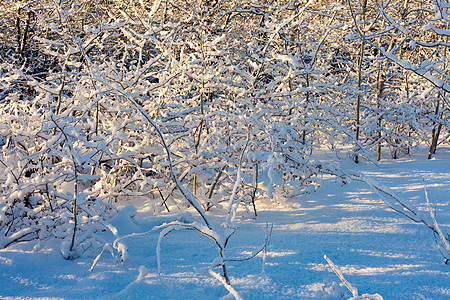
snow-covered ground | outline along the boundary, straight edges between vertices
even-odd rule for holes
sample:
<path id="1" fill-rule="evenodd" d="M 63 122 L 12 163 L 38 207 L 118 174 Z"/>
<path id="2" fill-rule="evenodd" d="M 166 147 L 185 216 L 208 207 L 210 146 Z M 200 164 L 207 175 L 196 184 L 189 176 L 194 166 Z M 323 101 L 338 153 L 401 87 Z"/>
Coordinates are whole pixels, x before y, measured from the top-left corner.
<path id="1" fill-rule="evenodd" d="M 313 297 L 331 299 L 350 298 L 351 294 L 328 265 L 324 255 L 330 258 L 352 285 L 362 294 L 380 294 L 385 299 L 450 299 L 450 265 L 445 264 L 431 231 L 423 225 L 415 223 L 400 214 L 389 209 L 376 193 L 365 183 L 353 181 L 346 185 L 332 176 L 323 179 L 322 185 L 316 192 L 293 199 L 282 205 L 261 201 L 257 202 L 258 218 L 254 219 L 241 210 L 240 228 L 232 237 L 227 248 L 227 257 L 245 257 L 263 245 L 267 226 L 274 225 L 265 260 L 261 254 L 251 260 L 227 263 L 232 285 L 244 299 L 308 299 Z M 155 232 L 146 236 L 127 239 L 129 259 L 124 265 L 117 265 L 110 253 L 104 253 L 94 270 L 89 271 L 94 258 L 83 257 L 72 261 L 64 260 L 59 251 L 59 245 L 48 242 L 38 245 L 34 242 L 18 244 L 0 251 L 0 298 L 117 299 L 215 299 L 231 297 L 223 285 L 209 275 L 209 265 L 219 255 L 213 241 L 194 231 L 181 230 L 170 233 L 161 243 L 161 273 L 158 275 L 156 249 L 159 233 Z M 398 195 L 419 209 L 427 218 L 423 179 L 425 179 L 430 200 L 443 230 L 450 233 L 450 152 L 440 151 L 434 160 L 426 160 L 424 153 L 395 160 L 384 160 L 377 166 L 363 163 L 356 165 L 349 161 L 340 166 L 347 171 L 362 175 L 390 188 Z M 133 219 L 129 218 L 132 208 L 127 207 L 112 221 L 121 235 L 149 230 L 154 226 L 189 215 L 165 214 L 155 217 L 138 206 L 138 213 Z M 217 212 L 212 212 L 211 218 L 219 225 L 225 218 Z M 112 241 L 114 236 L 105 233 L 105 238 Z"/>

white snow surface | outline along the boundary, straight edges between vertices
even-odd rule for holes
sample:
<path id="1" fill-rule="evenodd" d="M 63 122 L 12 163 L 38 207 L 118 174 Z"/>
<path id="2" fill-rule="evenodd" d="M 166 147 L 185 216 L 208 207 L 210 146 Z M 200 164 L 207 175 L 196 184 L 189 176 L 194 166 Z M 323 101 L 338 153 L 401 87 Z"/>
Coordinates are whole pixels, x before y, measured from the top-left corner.
<path id="1" fill-rule="evenodd" d="M 324 177 L 321 187 L 315 192 L 297 197 L 280 204 L 264 199 L 257 200 L 258 218 L 239 208 L 235 221 L 240 226 L 227 245 L 226 258 L 249 256 L 264 244 L 266 225 L 273 224 L 273 230 L 266 254 L 261 253 L 251 260 L 227 263 L 232 286 L 243 299 L 347 299 L 353 296 L 331 269 L 323 255 L 329 257 L 345 278 L 361 294 L 379 294 L 385 299 L 450 299 L 450 265 L 446 265 L 431 231 L 422 224 L 418 224 L 389 209 L 376 192 L 363 182 L 353 181 L 345 185 L 334 177 Z M 156 249 L 160 231 L 123 240 L 124 247 L 128 248 L 128 261 L 119 263 L 108 251 L 102 255 L 93 271 L 89 271 L 95 257 L 82 257 L 72 261 L 64 259 L 60 253 L 60 241 L 34 241 L 14 245 L 0 251 L 0 299 L 234 299 L 221 283 L 210 275 L 210 266 L 219 255 L 214 241 L 193 230 L 175 230 L 164 237 L 161 244 L 161 273 L 158 274 Z M 388 188 L 419 210 L 423 216 L 428 217 L 423 184 L 425 178 L 430 202 L 442 231 L 450 233 L 450 150 L 440 150 L 434 159 L 428 161 L 423 153 L 395 160 L 383 159 L 378 166 L 367 163 L 354 164 L 351 160 L 340 164 L 346 172 L 363 176 Z M 201 222 L 201 218 L 192 211 L 192 216 L 176 212 L 153 216 L 145 210 L 145 203 L 119 203 L 124 209 L 110 224 L 116 228 L 118 236 L 150 231 L 153 227 L 179 220 Z M 222 211 L 212 211 L 207 214 L 216 229 L 227 217 Z M 115 238 L 112 232 L 104 232 L 104 239 L 112 243 Z M 214 272 L 221 274 L 221 268 L 213 268 Z"/>

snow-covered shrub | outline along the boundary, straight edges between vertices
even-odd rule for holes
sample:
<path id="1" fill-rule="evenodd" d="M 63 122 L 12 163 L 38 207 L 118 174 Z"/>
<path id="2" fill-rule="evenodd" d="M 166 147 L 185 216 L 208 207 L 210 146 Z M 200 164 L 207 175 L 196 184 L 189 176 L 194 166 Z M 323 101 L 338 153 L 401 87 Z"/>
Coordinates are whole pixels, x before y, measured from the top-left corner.
<path id="1" fill-rule="evenodd" d="M 1 112 L 0 133 L 3 142 L 0 154 L 1 188 L 2 194 L 0 228 L 2 239 L 1 247 L 32 238 L 46 239 L 52 237 L 68 240 L 70 251 L 83 244 L 83 251 L 91 247 L 92 241 L 87 241 L 96 231 L 101 230 L 100 222 L 106 220 L 116 209 L 97 198 L 98 190 L 95 185 L 100 177 L 92 172 L 100 151 L 99 146 L 89 141 L 89 127 L 83 121 L 84 115 L 77 110 L 77 99 L 70 98 L 76 105 L 65 106 L 61 99 L 65 96 L 53 97 L 47 93 L 52 88 L 51 84 L 31 80 L 27 83 L 32 91 L 29 95 L 18 98 L 16 93 L 12 93 L 3 98 L 0 107 Z M 13 86 L 26 78 L 19 70 L 12 70 L 2 77 L 1 84 Z M 54 104 L 57 100 L 62 111 L 57 115 Z M 73 256 L 65 253 L 66 257 Z"/>
<path id="2" fill-rule="evenodd" d="M 252 1 L 164 1 L 94 2 L 78 1 L 2 2 L 2 37 L 6 43 L 0 47 L 0 145 L 1 214 L 0 227 L 4 247 L 14 241 L 47 236 L 50 229 L 35 229 L 55 221 L 61 228 L 55 236 L 70 240 L 69 251 L 76 249 L 77 230 L 95 233 L 114 210 L 109 203 L 129 199 L 146 201 L 156 214 L 164 210 L 183 209 L 193 205 L 182 197 L 186 193 L 179 186 L 186 186 L 205 209 L 224 208 L 235 187 L 240 169 L 239 200 L 256 210 L 255 200 L 261 195 L 280 200 L 308 191 L 319 185 L 322 172 L 336 173 L 326 162 L 315 156 L 318 149 L 338 152 L 350 145 L 354 146 L 351 155 L 371 158 L 371 151 L 387 144 L 394 156 L 427 140 L 431 119 L 437 132 L 448 123 L 443 87 L 432 88 L 447 66 L 432 49 L 416 56 L 420 59 L 430 56 L 428 64 L 422 59 L 420 67 L 434 76 L 427 84 L 421 83 L 421 74 L 406 76 L 403 57 L 415 52 L 414 47 L 389 46 L 395 32 L 403 32 L 389 17 L 393 6 L 381 7 L 375 2 L 368 1 L 357 9 L 348 3 L 279 1 L 271 4 Z M 418 39 L 424 33 L 413 29 L 417 21 L 426 26 L 426 18 L 404 25 Z M 431 22 L 445 22 L 444 12 Z M 359 25 L 372 20 L 370 30 Z M 240 156 L 245 147 L 247 153 L 241 162 Z M 361 41 L 361 29 L 368 35 Z M 323 13 L 323 5 L 333 7 Z"/>

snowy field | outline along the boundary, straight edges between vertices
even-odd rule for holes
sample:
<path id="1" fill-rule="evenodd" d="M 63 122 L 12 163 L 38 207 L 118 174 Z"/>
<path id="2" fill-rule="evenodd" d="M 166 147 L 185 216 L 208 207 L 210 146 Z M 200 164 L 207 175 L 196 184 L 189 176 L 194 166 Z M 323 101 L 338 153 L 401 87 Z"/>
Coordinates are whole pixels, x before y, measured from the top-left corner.
<path id="1" fill-rule="evenodd" d="M 238 214 L 240 227 L 231 239 L 227 249 L 227 257 L 245 257 L 263 245 L 267 226 L 274 225 L 264 262 L 262 253 L 251 260 L 227 263 L 232 286 L 245 299 L 346 299 L 353 296 L 330 268 L 323 255 L 329 257 L 353 286 L 362 294 L 379 294 L 385 299 L 450 299 L 450 265 L 446 265 L 431 231 L 422 224 L 415 223 L 400 214 L 389 209 L 376 192 L 363 182 L 353 181 L 346 185 L 332 176 L 325 178 L 317 191 L 277 205 L 261 200 L 257 202 L 258 216 L 255 220 L 243 210 Z M 126 240 L 129 257 L 125 265 L 118 265 L 109 253 L 104 253 L 93 271 L 89 271 L 94 258 L 85 257 L 71 261 L 63 260 L 56 242 L 38 245 L 34 242 L 17 244 L 0 251 L 0 299 L 209 299 L 232 298 L 222 284 L 208 274 L 210 264 L 217 256 L 217 249 L 212 241 L 194 231 L 180 230 L 169 234 L 161 243 L 161 274 L 158 274 L 156 250 L 159 232 Z M 393 160 L 384 160 L 377 166 L 364 163 L 356 165 L 350 161 L 340 165 L 342 169 L 374 180 L 394 191 L 399 197 L 416 207 L 432 222 L 426 208 L 423 179 L 425 179 L 430 200 L 443 231 L 450 232 L 450 152 L 441 149 L 433 160 L 426 160 L 424 153 Z M 119 229 L 119 235 L 146 231 L 157 225 L 179 218 L 189 218 L 189 215 L 164 214 L 157 217 L 150 215 L 142 204 L 137 205 L 137 215 L 131 219 L 134 209 L 123 202 L 124 210 L 111 222 Z M 218 225 L 225 219 L 223 215 L 210 215 Z M 105 239 L 113 242 L 113 235 L 105 233 Z"/>

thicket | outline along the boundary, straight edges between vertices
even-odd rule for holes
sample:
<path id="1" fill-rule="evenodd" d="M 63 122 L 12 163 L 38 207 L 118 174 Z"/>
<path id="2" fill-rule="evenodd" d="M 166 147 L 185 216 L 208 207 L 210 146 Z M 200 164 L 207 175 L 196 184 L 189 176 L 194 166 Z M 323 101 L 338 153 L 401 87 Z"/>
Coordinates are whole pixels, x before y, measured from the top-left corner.
<path id="1" fill-rule="evenodd" d="M 208 228 L 207 211 L 222 208 L 230 214 L 239 205 L 244 205 L 252 214 L 257 215 L 256 199 L 266 197 L 279 201 L 317 188 L 322 174 L 341 174 L 322 154 L 331 153 L 340 158 L 379 160 L 388 152 L 395 158 L 408 154 L 420 145 L 428 145 L 430 158 L 440 143 L 448 143 L 448 74 L 449 4 L 439 1 L 280 1 L 188 1 L 182 0 L 79 1 L 1 1 L 0 10 L 0 248 L 29 239 L 61 238 L 63 256 L 72 259 L 85 252 L 96 253 L 105 243 L 96 233 L 108 227 L 107 220 L 117 212 L 114 203 L 126 199 L 140 199 L 152 206 L 155 214 L 165 211 L 183 211 L 191 206 L 195 208 Z M 204 234 L 208 229 L 195 227 Z"/>

